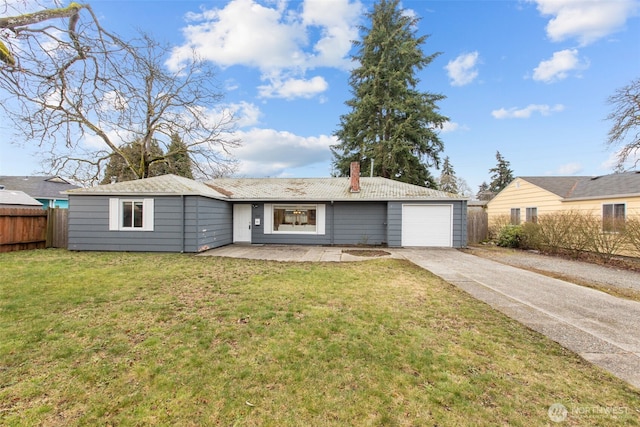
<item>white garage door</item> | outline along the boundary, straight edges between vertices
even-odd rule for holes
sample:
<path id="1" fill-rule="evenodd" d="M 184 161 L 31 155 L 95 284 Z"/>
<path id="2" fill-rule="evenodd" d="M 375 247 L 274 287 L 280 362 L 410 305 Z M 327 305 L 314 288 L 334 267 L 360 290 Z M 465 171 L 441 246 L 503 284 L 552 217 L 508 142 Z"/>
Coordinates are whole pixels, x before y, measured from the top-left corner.
<path id="1" fill-rule="evenodd" d="M 402 246 L 419 246 L 448 247 L 452 246 L 452 205 L 403 205 L 402 214 Z"/>

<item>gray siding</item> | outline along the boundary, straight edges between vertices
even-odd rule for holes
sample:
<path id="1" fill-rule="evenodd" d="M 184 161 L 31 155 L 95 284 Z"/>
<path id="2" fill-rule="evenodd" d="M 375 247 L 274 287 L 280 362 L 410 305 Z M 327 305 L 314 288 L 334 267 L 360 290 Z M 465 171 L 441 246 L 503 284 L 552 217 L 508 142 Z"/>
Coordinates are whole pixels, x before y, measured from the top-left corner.
<path id="1" fill-rule="evenodd" d="M 371 203 L 364 203 L 334 203 L 333 243 L 337 245 L 351 245 L 355 244 L 370 245 L 381 245 L 387 243 L 386 235 L 387 235 L 387 202 Z"/>
<path id="2" fill-rule="evenodd" d="M 154 197 L 154 231 L 109 231 L 109 196 L 102 195 L 90 196 L 77 196 L 71 195 L 69 199 L 69 250 L 78 250 L 177 252 L 197 252 L 233 243 L 233 203 L 197 196 L 176 196 Z M 325 235 L 285 234 L 265 234 L 264 203 L 252 204 L 252 223 L 259 217 L 262 225 L 252 227 L 252 243 L 259 244 L 357 245 L 361 244 L 401 247 L 402 229 L 402 202 L 305 202 L 324 204 L 326 208 Z M 466 201 L 451 201 L 445 203 L 453 205 L 453 247 L 463 247 L 467 244 Z M 441 204 L 444 202 L 424 202 L 424 204 Z M 284 201 L 280 204 L 296 204 Z"/>
<path id="3" fill-rule="evenodd" d="M 252 227 L 252 244 L 298 244 L 321 245 L 355 245 L 359 244 L 376 245 L 386 244 L 386 219 L 387 213 L 386 202 L 362 202 L 358 203 L 338 202 L 304 202 L 311 203 L 325 204 L 326 209 L 325 226 L 325 235 L 285 234 L 264 234 L 264 222 L 271 219 L 264 217 L 264 204 L 254 204 L 252 211 L 252 224 L 256 218 L 260 218 L 261 225 Z M 296 204 L 296 202 L 278 202 L 278 204 Z"/>
<path id="4" fill-rule="evenodd" d="M 452 246 L 456 248 L 465 247 L 467 244 L 467 231 L 466 227 L 467 215 L 466 200 L 459 201 L 449 201 L 445 202 L 439 201 L 418 203 L 420 202 L 411 202 L 411 204 L 451 204 L 453 207 L 452 242 Z M 397 247 L 401 246 L 402 240 L 402 208 L 403 202 L 394 202 L 388 202 L 387 214 L 388 222 L 387 232 L 388 246 L 393 247 Z"/>
<path id="5" fill-rule="evenodd" d="M 224 201 L 192 196 L 187 196 L 185 199 L 185 252 L 198 252 L 230 244 L 232 243 L 233 234 L 232 217 L 232 205 Z"/>
<path id="6" fill-rule="evenodd" d="M 260 218 L 261 226 L 252 226 L 252 243 L 257 244 L 291 244 L 314 245 L 331 245 L 330 222 L 333 214 L 333 210 L 329 202 L 316 202 L 310 201 L 303 204 L 326 204 L 326 226 L 324 235 L 294 234 L 289 235 L 285 234 L 264 234 L 264 225 L 265 221 L 270 219 L 265 219 L 264 210 L 264 204 L 253 204 L 252 213 L 252 223 L 255 224 L 255 219 Z M 299 202 L 290 202 L 285 201 L 276 203 L 284 205 L 291 204 L 293 205 L 301 203 Z"/>
<path id="7" fill-rule="evenodd" d="M 154 231 L 109 231 L 109 199 L 119 196 L 70 196 L 69 215 L 69 240 L 68 249 L 74 250 L 123 251 L 164 252 L 195 252 L 231 243 L 231 209 L 228 203 L 202 197 L 190 196 L 183 197 L 179 196 L 154 197 Z"/>
<path id="8" fill-rule="evenodd" d="M 468 213 L 467 204 L 466 200 L 459 203 L 454 204 L 453 233 L 453 246 L 457 248 L 466 247 L 468 243 L 467 217 Z"/>
<path id="9" fill-rule="evenodd" d="M 387 205 L 387 219 L 388 223 L 387 228 L 387 241 L 389 247 L 400 247 L 402 238 L 402 202 L 389 202 Z"/>

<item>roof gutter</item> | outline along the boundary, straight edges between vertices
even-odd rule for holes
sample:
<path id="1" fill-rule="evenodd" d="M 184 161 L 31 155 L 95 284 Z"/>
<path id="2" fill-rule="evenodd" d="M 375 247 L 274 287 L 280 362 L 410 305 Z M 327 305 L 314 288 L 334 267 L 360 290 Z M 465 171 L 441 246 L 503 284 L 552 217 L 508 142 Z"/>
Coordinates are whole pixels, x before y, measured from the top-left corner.
<path id="1" fill-rule="evenodd" d="M 634 197 L 640 197 L 640 193 L 627 193 L 625 194 L 618 194 L 608 195 L 594 196 L 584 197 L 568 198 L 560 200 L 563 202 L 586 201 L 596 200 L 609 199 L 625 198 Z"/>

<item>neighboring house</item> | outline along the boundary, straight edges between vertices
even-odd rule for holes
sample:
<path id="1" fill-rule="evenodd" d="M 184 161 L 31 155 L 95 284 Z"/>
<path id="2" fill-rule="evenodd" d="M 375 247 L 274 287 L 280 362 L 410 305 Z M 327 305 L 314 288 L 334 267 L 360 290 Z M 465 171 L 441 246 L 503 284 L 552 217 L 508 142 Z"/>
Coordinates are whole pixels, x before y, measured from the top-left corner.
<path id="1" fill-rule="evenodd" d="M 29 208 L 42 209 L 42 203 L 31 197 L 25 193 L 21 191 L 7 190 L 0 185 L 0 209 L 5 208 Z"/>
<path id="2" fill-rule="evenodd" d="M 527 221 L 536 222 L 539 215 L 564 211 L 574 211 L 601 216 L 605 225 L 612 220 L 624 220 L 629 216 L 640 216 L 640 172 L 627 172 L 593 177 L 583 176 L 565 177 L 518 177 L 486 204 L 490 223 L 500 217 L 509 217 L 512 224 L 517 224 Z"/>
<path id="3" fill-rule="evenodd" d="M 466 246 L 466 199 L 459 196 L 383 178 L 313 178 L 305 179 L 261 178 L 217 179 L 203 183 L 172 175 L 151 178 L 69 191 L 69 250 L 86 250 L 197 252 L 233 243 L 335 245 L 369 245 L 462 247 Z"/>
<path id="4" fill-rule="evenodd" d="M 4 186 L 7 190 L 21 191 L 36 199 L 42 204 L 42 208 L 46 209 L 50 207 L 68 208 L 68 197 L 64 192 L 68 190 L 79 188 L 79 186 L 74 185 L 59 177 L 53 176 L 0 176 L 0 185 Z"/>

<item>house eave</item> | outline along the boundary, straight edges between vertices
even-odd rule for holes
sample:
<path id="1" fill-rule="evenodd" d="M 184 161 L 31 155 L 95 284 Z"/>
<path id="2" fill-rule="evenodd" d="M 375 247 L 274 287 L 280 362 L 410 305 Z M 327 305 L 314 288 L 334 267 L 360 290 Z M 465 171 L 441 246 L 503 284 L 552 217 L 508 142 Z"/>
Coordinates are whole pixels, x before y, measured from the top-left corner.
<path id="1" fill-rule="evenodd" d="M 321 198 L 238 198 L 232 197 L 225 200 L 233 202 L 247 203 L 254 202 L 266 203 L 283 202 L 302 202 L 306 203 L 319 202 L 388 202 L 422 202 L 426 201 L 433 202 L 453 202 L 468 201 L 468 198 L 431 198 L 427 197 L 421 198 L 333 198 L 329 199 Z"/>
<path id="2" fill-rule="evenodd" d="M 229 198 L 204 194 L 197 192 L 127 192 L 123 191 L 111 192 L 107 191 L 103 192 L 92 191 L 92 192 L 71 192 L 66 193 L 70 196 L 80 196 L 84 197 L 89 196 L 102 196 L 125 197 L 169 197 L 192 196 L 196 196 L 219 200 L 229 201 Z"/>
<path id="3" fill-rule="evenodd" d="M 636 197 L 640 197 L 640 193 L 626 193 L 624 194 L 619 194 L 605 195 L 585 197 L 568 198 L 560 200 L 563 202 L 569 202 L 588 201 L 599 200 L 614 199 L 625 198 Z"/>

